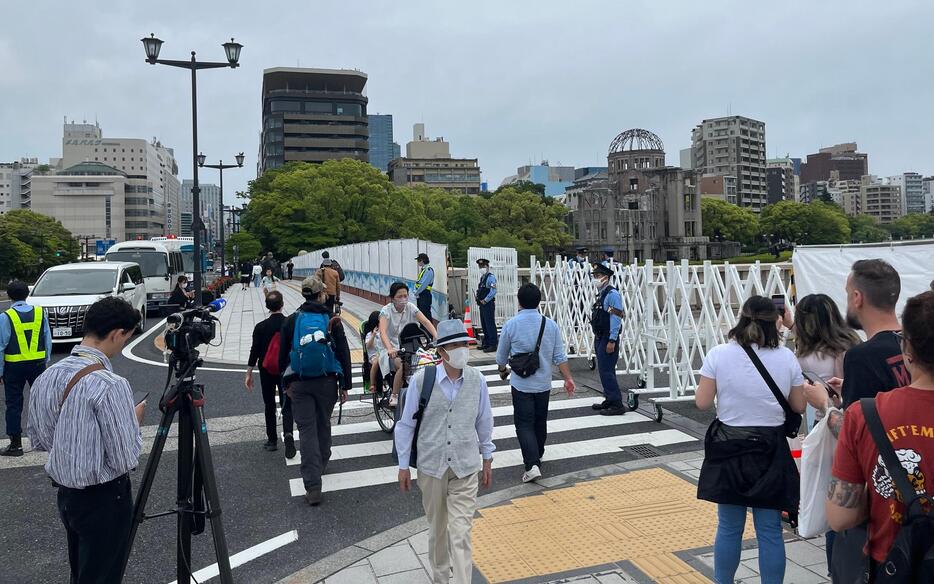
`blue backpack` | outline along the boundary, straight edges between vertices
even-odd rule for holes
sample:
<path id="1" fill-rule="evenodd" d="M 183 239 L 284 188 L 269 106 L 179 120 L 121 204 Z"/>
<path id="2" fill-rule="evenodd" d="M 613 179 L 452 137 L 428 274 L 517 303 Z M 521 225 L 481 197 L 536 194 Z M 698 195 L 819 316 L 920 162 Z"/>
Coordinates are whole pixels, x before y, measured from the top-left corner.
<path id="1" fill-rule="evenodd" d="M 334 374 L 342 377 L 343 371 L 333 348 L 329 327 L 330 317 L 323 313 L 299 312 L 296 318 L 292 347 L 290 354 L 290 369 L 302 379 L 314 378 Z"/>

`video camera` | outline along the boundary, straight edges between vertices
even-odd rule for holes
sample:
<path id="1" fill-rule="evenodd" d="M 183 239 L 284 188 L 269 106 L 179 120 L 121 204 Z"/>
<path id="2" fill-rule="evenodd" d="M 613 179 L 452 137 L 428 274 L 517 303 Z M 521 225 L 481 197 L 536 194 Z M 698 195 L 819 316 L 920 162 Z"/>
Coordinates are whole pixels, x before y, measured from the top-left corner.
<path id="1" fill-rule="evenodd" d="M 209 343 L 216 337 L 216 326 L 217 318 L 210 313 L 216 312 L 225 306 L 226 300 L 222 298 L 216 300 L 205 306 L 191 309 L 168 316 L 165 337 L 166 347 L 177 357 L 188 357 L 199 345 Z"/>

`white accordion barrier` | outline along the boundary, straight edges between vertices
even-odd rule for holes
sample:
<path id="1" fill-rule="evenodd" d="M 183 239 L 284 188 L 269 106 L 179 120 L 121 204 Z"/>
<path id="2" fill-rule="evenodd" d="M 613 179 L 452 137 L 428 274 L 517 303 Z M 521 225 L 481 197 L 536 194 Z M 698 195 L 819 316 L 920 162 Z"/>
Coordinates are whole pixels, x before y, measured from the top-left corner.
<path id="1" fill-rule="evenodd" d="M 517 294 L 519 283 L 517 253 L 514 248 L 488 248 L 470 247 L 468 251 L 468 261 L 467 302 L 471 311 L 473 327 L 480 328 L 479 306 L 476 300 L 476 292 L 479 285 L 481 273 L 476 261 L 482 258 L 490 260 L 491 272 L 497 277 L 496 310 L 496 324 L 500 327 L 518 312 Z"/>
<path id="2" fill-rule="evenodd" d="M 413 291 L 418 272 L 416 257 L 421 253 L 427 253 L 435 273 L 432 293 L 433 301 L 432 311 L 436 319 L 446 319 L 448 314 L 447 273 L 447 246 L 417 239 L 396 240 L 385 240 L 331 247 L 306 253 L 292 258 L 295 274 L 303 277 L 311 275 L 319 268 L 323 260 L 322 253 L 328 251 L 331 259 L 338 261 L 347 276 L 341 286 L 365 293 L 371 300 L 382 301 L 389 293 L 390 284 L 397 281 L 405 281 Z M 414 296 L 410 300 L 416 302 Z"/>
<path id="3" fill-rule="evenodd" d="M 713 347 L 726 341 L 726 335 L 736 322 L 743 303 L 752 295 L 788 295 L 791 273 L 789 264 L 715 265 L 709 262 L 698 265 L 669 262 L 659 266 L 648 260 L 644 265 L 613 264 L 614 274 L 611 283 L 621 292 L 625 311 L 620 338 L 620 362 L 618 372 L 639 375 L 640 387 L 630 391 L 630 407 L 637 407 L 639 394 L 653 394 L 657 420 L 661 420 L 661 403 L 694 399 L 691 395 L 697 384 L 697 371 L 708 351 Z M 594 367 L 593 336 L 590 324 L 590 313 L 596 298 L 596 289 L 591 277 L 591 266 L 558 259 L 555 264 L 537 262 L 533 256 L 531 264 L 531 281 L 543 289 L 542 311 L 558 322 L 570 357 L 587 358 Z M 668 373 L 669 387 L 656 387 L 655 376 L 658 371 Z"/>

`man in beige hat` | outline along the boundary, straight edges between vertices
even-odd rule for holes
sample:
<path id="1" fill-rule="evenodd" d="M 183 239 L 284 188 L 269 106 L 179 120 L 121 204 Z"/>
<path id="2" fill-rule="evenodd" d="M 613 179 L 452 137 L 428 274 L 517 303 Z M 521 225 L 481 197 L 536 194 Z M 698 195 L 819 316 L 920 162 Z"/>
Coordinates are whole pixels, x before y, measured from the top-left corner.
<path id="1" fill-rule="evenodd" d="M 403 493 L 411 488 L 411 466 L 418 466 L 418 483 L 429 526 L 429 560 L 434 584 L 449 583 L 452 569 L 455 584 L 470 584 L 472 572 L 472 548 L 470 535 L 479 485 L 490 487 L 492 479 L 492 455 L 495 447 L 492 441 L 493 417 L 488 388 L 483 373 L 468 364 L 470 339 L 462 320 L 446 320 L 438 323 L 436 344 L 444 365 L 424 368 L 414 375 L 409 385 L 402 414 L 395 427 L 395 441 L 399 462 L 399 483 Z M 418 454 L 413 456 L 413 441 Z"/>

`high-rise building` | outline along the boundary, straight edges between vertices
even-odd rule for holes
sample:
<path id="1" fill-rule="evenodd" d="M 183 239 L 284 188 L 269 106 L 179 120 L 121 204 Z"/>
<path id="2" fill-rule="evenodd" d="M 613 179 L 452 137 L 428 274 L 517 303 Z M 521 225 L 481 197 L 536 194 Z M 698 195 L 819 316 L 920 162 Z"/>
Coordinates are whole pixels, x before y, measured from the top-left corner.
<path id="1" fill-rule="evenodd" d="M 801 164 L 800 176 L 802 184 L 816 181 L 843 180 L 861 180 L 862 176 L 868 175 L 868 154 L 858 152 L 856 142 L 850 142 L 819 149 L 818 153 L 808 155 L 806 162 Z"/>
<path id="2" fill-rule="evenodd" d="M 357 70 L 278 67 L 264 70 L 262 93 L 262 127 L 257 166 L 258 175 L 291 161 L 320 162 L 345 158 L 368 161 L 369 139 L 367 108 L 368 99 L 365 94 L 366 74 Z"/>
<path id="3" fill-rule="evenodd" d="M 550 166 L 547 160 L 538 165 L 530 165 L 519 167 L 516 174 L 508 177 L 502 181 L 501 186 L 523 182 L 528 182 L 543 185 L 545 189 L 545 194 L 549 196 L 561 196 L 568 187 L 572 185 L 575 179 L 575 168 L 571 166 Z"/>
<path id="4" fill-rule="evenodd" d="M 861 178 L 861 213 L 871 216 L 879 223 L 885 224 L 890 223 L 902 216 L 902 198 L 900 186 L 880 180 L 876 176 L 866 175 Z"/>
<path id="5" fill-rule="evenodd" d="M 199 181 L 201 214 L 201 219 L 205 226 L 206 239 L 205 243 L 206 249 L 212 249 L 213 242 L 220 239 L 221 218 L 220 220 L 221 194 L 219 186 Z M 180 192 L 180 236 L 192 236 L 191 229 L 193 209 L 193 202 L 192 189 L 194 184 L 192 179 L 186 179 L 181 183 Z"/>
<path id="6" fill-rule="evenodd" d="M 902 174 L 890 177 L 887 182 L 900 186 L 902 198 L 902 215 L 906 215 L 912 213 L 925 213 L 925 200 L 923 186 L 923 176 L 915 172 L 906 172 Z"/>
<path id="7" fill-rule="evenodd" d="M 732 204 L 737 204 L 737 198 L 736 177 L 728 175 L 708 175 L 700 178 L 698 182 L 698 191 L 701 197 L 716 198 Z"/>
<path id="8" fill-rule="evenodd" d="M 169 205 L 173 205 L 178 186 L 178 166 L 172 149 L 161 144 L 157 139 L 104 138 L 99 124 L 69 123 L 65 120 L 63 136 L 63 154 L 57 165 L 57 173 L 85 162 L 100 162 L 126 174 L 125 202 L 126 216 L 125 235 L 127 239 L 146 238 L 169 235 L 166 224 Z"/>
<path id="9" fill-rule="evenodd" d="M 934 176 L 930 177 L 925 177 L 922 181 L 922 190 L 924 199 L 925 213 L 930 213 L 934 212 Z"/>
<path id="10" fill-rule="evenodd" d="M 369 138 L 369 163 L 384 172 L 388 172 L 390 162 L 397 157 L 395 150 L 396 145 L 393 141 L 393 118 L 391 114 L 377 114 L 368 116 Z"/>
<path id="11" fill-rule="evenodd" d="M 13 209 L 30 208 L 31 204 L 31 179 L 34 170 L 39 166 L 37 158 L 21 158 L 19 162 L 0 163 L 0 215 Z"/>
<path id="12" fill-rule="evenodd" d="M 798 178 L 794 170 L 795 164 L 791 158 L 785 157 L 786 158 L 769 159 L 767 162 L 767 168 L 766 172 L 767 180 L 767 193 L 769 205 L 780 201 L 789 200 L 794 201 L 798 199 L 799 185 Z"/>
<path id="13" fill-rule="evenodd" d="M 665 165 L 664 145 L 657 135 L 642 129 L 631 129 L 619 134 L 610 145 L 608 157 L 608 171 L 582 178 L 566 191 L 566 202 L 570 209 L 568 221 L 574 245 L 599 249 L 605 247 L 613 248 L 617 261 L 626 263 L 638 259 L 676 260 L 681 259 L 705 259 L 708 240 L 702 233 L 700 197 L 691 171 Z"/>
<path id="14" fill-rule="evenodd" d="M 467 194 L 477 194 L 481 192 L 480 169 L 477 158 L 451 158 L 449 143 L 440 138 L 429 140 L 425 132 L 424 124 L 420 123 L 413 126 L 413 140 L 406 144 L 406 157 L 394 159 L 389 165 L 389 178 L 396 185 L 422 185 Z"/>
<path id="15" fill-rule="evenodd" d="M 737 202 L 740 206 L 748 207 L 758 212 L 767 202 L 765 123 L 741 116 L 730 116 L 705 120 L 693 129 L 692 136 L 693 169 L 697 176 L 726 175 L 737 177 Z"/>

